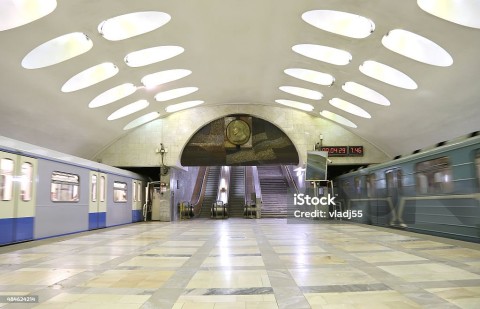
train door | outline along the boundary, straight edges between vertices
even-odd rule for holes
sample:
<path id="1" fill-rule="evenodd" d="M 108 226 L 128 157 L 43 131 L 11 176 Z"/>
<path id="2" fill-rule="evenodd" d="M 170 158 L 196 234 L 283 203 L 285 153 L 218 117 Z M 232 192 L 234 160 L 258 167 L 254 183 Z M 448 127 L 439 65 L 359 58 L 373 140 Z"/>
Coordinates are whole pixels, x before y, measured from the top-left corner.
<path id="1" fill-rule="evenodd" d="M 36 192 L 37 159 L 30 158 L 4 152 L 0 152 L 0 244 L 5 244 L 33 239 Z"/>
<path id="2" fill-rule="evenodd" d="M 142 184 L 143 183 L 139 180 L 132 180 L 132 192 L 133 190 L 132 199 L 132 222 L 135 222 L 142 221 Z"/>
<path id="3" fill-rule="evenodd" d="M 402 172 L 400 168 L 395 168 L 385 172 L 386 180 L 386 187 L 388 203 L 390 211 L 390 218 L 389 223 L 391 226 L 403 223 L 401 216 L 402 215 L 399 211 L 400 198 L 402 187 Z"/>
<path id="4" fill-rule="evenodd" d="M 90 172 L 89 201 L 89 229 L 95 229 L 102 228 L 106 226 L 106 174 L 100 172 L 92 171 Z"/>

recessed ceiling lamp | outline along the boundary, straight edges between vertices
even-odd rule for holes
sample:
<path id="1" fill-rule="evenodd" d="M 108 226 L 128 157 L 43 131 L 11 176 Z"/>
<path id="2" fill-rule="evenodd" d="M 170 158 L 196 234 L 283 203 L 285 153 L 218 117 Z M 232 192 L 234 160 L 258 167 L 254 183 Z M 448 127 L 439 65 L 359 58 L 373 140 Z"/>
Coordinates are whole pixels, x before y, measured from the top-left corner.
<path id="1" fill-rule="evenodd" d="M 114 76 L 118 73 L 119 69 L 112 63 L 107 62 L 97 65 L 87 69 L 77 74 L 68 80 L 61 88 L 62 92 L 71 92 L 79 90 L 90 86 L 105 80 Z"/>
<path id="2" fill-rule="evenodd" d="M 170 105 L 165 108 L 166 112 L 173 113 L 171 112 L 175 112 L 193 107 L 200 105 L 204 103 L 204 101 L 198 100 L 194 101 L 189 101 L 172 105 Z"/>
<path id="3" fill-rule="evenodd" d="M 137 88 L 136 86 L 130 83 L 126 83 L 121 85 L 120 85 L 110 89 L 102 93 L 93 99 L 89 104 L 89 108 L 94 108 L 103 106 L 109 104 L 126 97 L 136 92 Z"/>
<path id="4" fill-rule="evenodd" d="M 318 100 L 322 99 L 323 95 L 322 93 L 317 91 L 299 87 L 287 86 L 282 86 L 278 88 L 287 93 L 305 98 L 313 100 Z"/>
<path id="5" fill-rule="evenodd" d="M 368 37 L 375 29 L 375 25 L 372 20 L 358 15 L 339 11 L 327 10 L 312 10 L 314 11 L 309 11 L 302 14 L 302 19 L 309 24 L 322 30 L 345 36 L 359 39 Z"/>
<path id="6" fill-rule="evenodd" d="M 366 111 L 358 106 L 354 104 L 338 98 L 334 98 L 329 101 L 331 105 L 342 110 L 354 115 L 365 118 L 371 118 L 371 115 Z"/>
<path id="7" fill-rule="evenodd" d="M 444 67 L 450 66 L 453 64 L 453 60 L 450 54 L 444 49 L 435 43 L 417 34 L 405 30 L 395 29 L 386 34 L 382 39 L 382 44 L 387 48 L 406 57 L 416 60 L 420 62 L 432 65 Z"/>
<path id="8" fill-rule="evenodd" d="M 47 15 L 54 11 L 57 5 L 56 0 L 2 0 L 0 3 L 0 31 L 8 30 L 30 23 Z"/>
<path id="9" fill-rule="evenodd" d="M 328 86 L 332 86 L 335 80 L 333 76 L 329 74 L 323 73 L 317 71 L 305 69 L 297 68 L 290 68 L 292 69 L 287 69 L 284 71 L 286 74 L 296 78 L 299 79 L 317 84 L 322 85 Z"/>
<path id="10" fill-rule="evenodd" d="M 161 102 L 167 101 L 170 100 L 184 96 L 195 92 L 198 91 L 198 87 L 186 87 L 182 88 L 179 88 L 161 92 L 155 95 L 155 100 Z"/>
<path id="11" fill-rule="evenodd" d="M 379 93 L 369 88 L 359 84 L 355 82 L 347 82 L 341 87 L 344 91 L 350 94 L 379 105 L 390 106 L 390 101 L 386 97 Z"/>
<path id="12" fill-rule="evenodd" d="M 300 44 L 292 47 L 292 50 L 304 56 L 317 60 L 336 65 L 344 65 L 348 64 L 352 60 L 352 56 L 349 52 L 342 50 L 330 47 L 320 45 L 310 44 Z"/>
<path id="13" fill-rule="evenodd" d="M 416 82 L 404 73 L 398 70 L 384 64 L 374 61 L 369 60 L 364 62 L 359 68 L 362 73 L 370 77 L 394 86 L 402 88 L 407 89 L 413 90 L 418 88 Z"/>
<path id="14" fill-rule="evenodd" d="M 320 112 L 320 115 L 328 119 L 343 125 L 354 128 L 358 128 L 356 127 L 358 126 L 349 120 L 339 115 L 326 110 L 322 110 L 324 111 Z"/>
<path id="15" fill-rule="evenodd" d="M 61 36 L 46 42 L 38 46 L 27 54 L 22 61 L 22 66 L 27 69 L 36 69 L 50 66 L 73 58 L 87 52 L 93 47 L 93 43 L 85 33 L 75 32 Z"/>
<path id="16" fill-rule="evenodd" d="M 417 3 L 421 9 L 432 15 L 457 24 L 469 27 L 480 29 L 480 2 L 476 0 L 417 0 Z"/>
<path id="17" fill-rule="evenodd" d="M 181 69 L 174 69 L 170 70 L 162 71 L 144 76 L 141 80 L 142 84 L 147 88 L 152 88 L 156 86 L 177 80 L 187 76 L 193 73 L 189 70 Z"/>
<path id="18" fill-rule="evenodd" d="M 126 56 L 124 60 L 127 65 L 131 67 L 139 67 L 148 65 L 169 59 L 174 57 L 184 52 L 184 48 L 177 46 L 158 46 L 137 51 L 130 53 Z"/>
<path id="19" fill-rule="evenodd" d="M 112 41 L 117 41 L 126 39 L 152 31 L 164 25 L 169 22 L 171 18 L 169 14 L 163 12 L 149 11 L 144 12 L 138 12 L 117 16 L 103 21 L 99 24 L 98 29 L 99 33 L 106 39 Z"/>
<path id="20" fill-rule="evenodd" d="M 114 120 L 127 116 L 143 109 L 149 106 L 149 102 L 146 100 L 140 100 L 133 103 L 127 105 L 119 109 L 110 115 L 107 119 L 110 120 Z"/>
<path id="21" fill-rule="evenodd" d="M 156 112 L 151 112 L 132 121 L 126 125 L 123 129 L 124 130 L 128 130 L 139 126 L 149 122 L 156 119 L 160 116 L 160 113 Z"/>
<path id="22" fill-rule="evenodd" d="M 305 111 L 313 111 L 314 109 L 314 107 L 312 105 L 300 102 L 290 100 L 286 100 L 280 99 L 274 101 L 278 103 L 289 107 L 290 107 L 298 109 Z"/>

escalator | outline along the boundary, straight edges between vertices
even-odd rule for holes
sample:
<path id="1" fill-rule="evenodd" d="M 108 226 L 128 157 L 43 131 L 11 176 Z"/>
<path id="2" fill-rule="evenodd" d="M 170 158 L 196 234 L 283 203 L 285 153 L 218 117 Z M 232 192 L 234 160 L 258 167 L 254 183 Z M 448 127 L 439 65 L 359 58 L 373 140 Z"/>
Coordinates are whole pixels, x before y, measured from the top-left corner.
<path id="1" fill-rule="evenodd" d="M 198 217 L 203 218 L 210 218 L 210 210 L 213 203 L 216 202 L 218 192 L 219 184 L 220 172 L 221 166 L 213 166 L 208 169 L 208 174 L 206 180 L 207 182 L 201 209 Z"/>
<path id="2" fill-rule="evenodd" d="M 231 168 L 230 184 L 229 205 L 229 216 L 233 217 L 244 218 L 245 192 L 245 167 L 241 166 L 235 166 Z"/>

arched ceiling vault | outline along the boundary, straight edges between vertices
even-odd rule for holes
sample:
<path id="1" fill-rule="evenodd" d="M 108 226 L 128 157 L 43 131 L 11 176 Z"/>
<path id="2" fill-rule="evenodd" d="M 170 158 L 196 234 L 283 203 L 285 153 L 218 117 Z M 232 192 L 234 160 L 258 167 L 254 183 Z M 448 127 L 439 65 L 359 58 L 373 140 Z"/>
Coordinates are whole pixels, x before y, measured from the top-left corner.
<path id="1" fill-rule="evenodd" d="M 129 1 L 105 0 L 101 1 L 5 0 L 0 3 L 0 90 L 0 135 L 90 159 L 101 149 L 142 122 L 164 117 L 182 108 L 194 108 L 196 104 L 221 105 L 255 104 L 307 109 L 306 113 L 327 121 L 341 121 L 341 125 L 374 144 L 391 156 L 408 152 L 479 130 L 480 117 L 478 80 L 480 45 L 480 5 L 478 1 L 431 0 L 405 1 L 348 0 L 244 1 L 223 0 Z M 303 74 L 316 78 L 314 82 L 306 81 Z M 73 76 L 79 76 L 80 85 L 71 81 Z"/>

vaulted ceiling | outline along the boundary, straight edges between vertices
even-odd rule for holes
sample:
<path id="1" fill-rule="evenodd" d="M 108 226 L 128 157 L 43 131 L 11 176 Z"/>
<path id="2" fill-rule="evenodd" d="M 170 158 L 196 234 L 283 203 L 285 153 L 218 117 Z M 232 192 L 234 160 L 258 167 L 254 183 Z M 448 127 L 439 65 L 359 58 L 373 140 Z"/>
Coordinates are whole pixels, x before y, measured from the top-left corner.
<path id="1" fill-rule="evenodd" d="M 480 92 L 479 87 L 480 55 L 480 2 L 475 0 L 414 0 L 400 1 L 376 0 L 304 0 L 286 1 L 264 0 L 171 0 L 157 1 L 3 0 L 0 4 L 0 135 L 79 156 L 89 158 L 137 124 L 167 115 L 184 106 L 177 103 L 215 105 L 253 104 L 305 108 L 308 114 L 326 121 L 338 121 L 349 130 L 371 142 L 391 156 L 402 154 L 480 129 Z M 185 95 L 179 97 L 181 91 L 161 93 L 186 86 Z M 130 114 L 122 108 L 135 102 L 131 107 L 138 110 Z M 76 85 L 71 78 L 84 71 Z M 131 53 L 153 47 L 140 55 Z M 166 95 L 179 96 L 170 100 Z M 314 77 L 313 82 L 304 79 Z"/>

